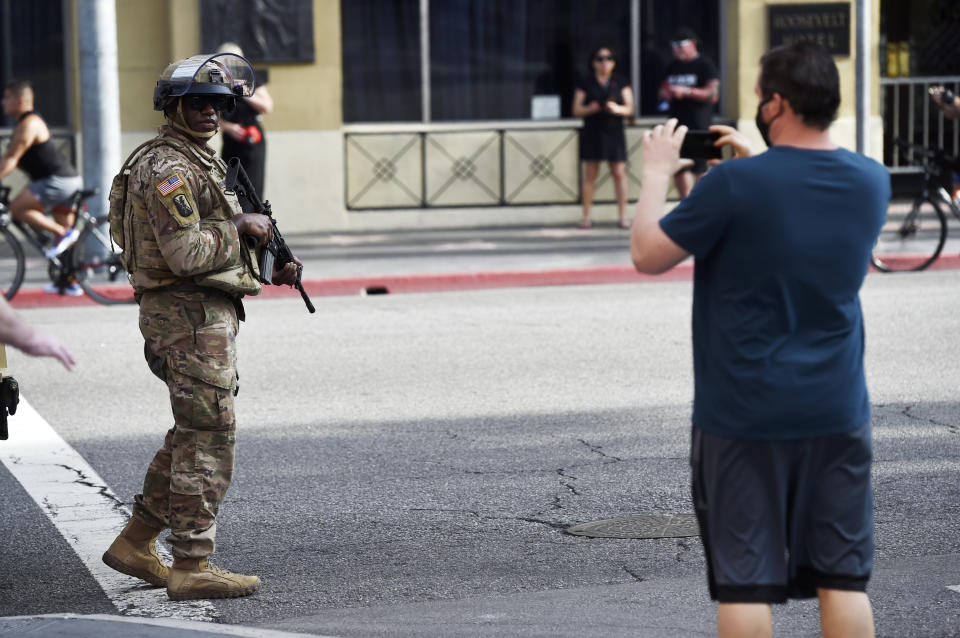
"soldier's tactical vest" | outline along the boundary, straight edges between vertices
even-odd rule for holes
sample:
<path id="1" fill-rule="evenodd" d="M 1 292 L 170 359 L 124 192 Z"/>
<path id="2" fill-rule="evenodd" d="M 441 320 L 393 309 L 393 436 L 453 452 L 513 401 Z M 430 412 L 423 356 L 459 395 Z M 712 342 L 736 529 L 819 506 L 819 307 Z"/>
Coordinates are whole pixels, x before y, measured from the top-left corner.
<path id="1" fill-rule="evenodd" d="M 109 219 L 112 239 L 123 251 L 124 266 L 130 274 L 133 286 L 139 290 L 169 287 L 196 286 L 216 288 L 233 296 L 256 295 L 261 291 L 256 250 L 241 240 L 241 258 L 235 266 L 193 277 L 180 277 L 173 273 L 162 256 L 147 215 L 145 204 L 141 198 L 129 196 L 129 176 L 142 157 L 152 149 L 162 146 L 171 147 L 191 160 L 202 171 L 219 203 L 208 216 L 201 218 L 200 226 L 214 222 L 228 221 L 242 211 L 234 194 L 225 192 L 226 165 L 218 156 L 204 154 L 198 147 L 167 135 L 161 135 L 136 147 L 112 182 L 109 200 Z"/>

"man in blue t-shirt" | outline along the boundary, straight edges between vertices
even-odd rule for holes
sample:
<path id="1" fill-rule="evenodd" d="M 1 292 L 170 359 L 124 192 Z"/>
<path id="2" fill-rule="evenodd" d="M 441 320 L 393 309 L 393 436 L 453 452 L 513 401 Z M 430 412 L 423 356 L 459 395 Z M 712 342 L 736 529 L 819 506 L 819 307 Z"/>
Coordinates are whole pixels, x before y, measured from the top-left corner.
<path id="1" fill-rule="evenodd" d="M 818 596 L 825 635 L 873 636 L 873 618 L 865 590 L 873 559 L 870 410 L 863 365 L 864 329 L 858 293 L 867 271 L 871 249 L 883 223 L 890 194 L 889 173 L 878 162 L 837 147 L 827 132 L 840 104 L 838 71 L 828 52 L 818 44 L 800 43 L 777 48 L 763 55 L 756 90 L 760 100 L 755 121 L 770 149 L 754 158 L 744 137 L 729 126 L 710 127 L 722 135 L 716 145 L 731 145 L 737 159 L 717 164 L 676 208 L 661 219 L 670 178 L 683 163 L 678 152 L 687 129 L 672 120 L 644 134 L 641 190 L 631 236 L 631 255 L 637 270 L 647 273 L 663 272 L 691 255 L 695 257 L 693 324 L 695 389 L 691 456 L 693 497 L 705 551 L 711 597 L 718 601 L 718 635 L 771 635 L 771 603 Z"/>

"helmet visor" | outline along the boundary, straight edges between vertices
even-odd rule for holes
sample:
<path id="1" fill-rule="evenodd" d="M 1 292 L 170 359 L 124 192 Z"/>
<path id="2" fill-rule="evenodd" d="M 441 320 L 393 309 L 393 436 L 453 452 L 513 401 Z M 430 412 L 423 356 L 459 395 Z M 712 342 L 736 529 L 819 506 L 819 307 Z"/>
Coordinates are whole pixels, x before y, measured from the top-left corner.
<path id="1" fill-rule="evenodd" d="M 157 85 L 165 85 L 168 90 L 167 97 L 177 97 L 188 94 L 229 94 L 239 97 L 248 97 L 252 95 L 255 87 L 254 72 L 249 62 L 241 56 L 230 53 L 212 55 L 197 55 L 167 66 Z"/>

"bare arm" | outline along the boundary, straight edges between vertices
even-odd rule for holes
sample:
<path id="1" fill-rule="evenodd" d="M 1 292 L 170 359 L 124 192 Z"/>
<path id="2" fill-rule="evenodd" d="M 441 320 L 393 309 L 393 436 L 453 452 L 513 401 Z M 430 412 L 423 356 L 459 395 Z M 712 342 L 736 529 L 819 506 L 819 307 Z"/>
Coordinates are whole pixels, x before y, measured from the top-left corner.
<path id="1" fill-rule="evenodd" d="M 38 118 L 30 117 L 15 126 L 11 140 L 0 161 L 0 179 L 4 178 L 15 170 L 19 161 L 25 152 L 35 143 L 40 132 L 37 125 L 39 122 Z"/>
<path id="2" fill-rule="evenodd" d="M 675 99 L 689 99 L 706 103 L 716 103 L 719 99 L 719 79 L 713 79 L 704 87 L 693 87 L 678 85 L 669 86 L 669 94 Z"/>
<path id="3" fill-rule="evenodd" d="M 29 326 L 15 313 L 4 297 L 0 296 L 0 343 L 6 343 L 18 349 L 31 356 L 49 356 L 58 359 L 67 370 L 71 370 L 75 364 L 73 357 L 64 344 L 55 336 L 42 330 Z"/>
<path id="4" fill-rule="evenodd" d="M 264 114 L 268 114 L 272 112 L 274 108 L 274 103 L 272 97 L 264 84 L 256 88 L 252 96 L 246 99 L 249 104 L 259 113 Z"/>
<path id="5" fill-rule="evenodd" d="M 575 89 L 572 108 L 572 113 L 574 117 L 586 117 L 598 112 L 601 108 L 599 104 L 595 102 L 591 102 L 589 106 L 585 105 L 586 93 L 581 89 Z"/>
<path id="6" fill-rule="evenodd" d="M 222 130 L 225 135 L 229 135 L 233 139 L 237 141 L 242 141 L 245 135 L 243 126 L 239 124 L 225 120 L 222 120 L 220 124 Z"/>
<path id="7" fill-rule="evenodd" d="M 673 241 L 660 227 L 659 221 L 662 216 L 667 193 L 672 176 L 689 161 L 679 159 L 679 150 L 687 131 L 687 126 L 677 126 L 676 118 L 671 118 L 666 123 L 644 133 L 641 175 L 641 188 L 638 198 L 636 212 L 631 231 L 631 257 L 636 270 L 649 274 L 658 274 L 668 270 L 688 257 L 689 253 Z"/>
<path id="8" fill-rule="evenodd" d="M 613 101 L 608 101 L 606 106 L 608 111 L 614 114 L 626 117 L 632 116 L 634 111 L 634 101 L 632 89 L 628 86 L 622 88 L 621 95 L 624 104 L 619 104 Z"/>
<path id="9" fill-rule="evenodd" d="M 943 86 L 930 89 L 931 98 L 939 107 L 945 116 L 952 119 L 960 119 L 960 96 L 955 96 L 951 102 L 944 102 L 943 97 L 945 90 Z"/>

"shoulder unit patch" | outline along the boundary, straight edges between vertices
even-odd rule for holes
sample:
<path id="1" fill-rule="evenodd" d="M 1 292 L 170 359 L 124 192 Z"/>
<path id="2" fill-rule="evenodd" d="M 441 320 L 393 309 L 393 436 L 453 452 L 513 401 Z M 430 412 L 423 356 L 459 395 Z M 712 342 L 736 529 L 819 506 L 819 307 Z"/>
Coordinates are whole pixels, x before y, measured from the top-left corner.
<path id="1" fill-rule="evenodd" d="M 189 201 L 186 196 L 182 194 L 174 195 L 173 201 L 180 215 L 185 218 L 192 216 L 194 213 Z"/>

